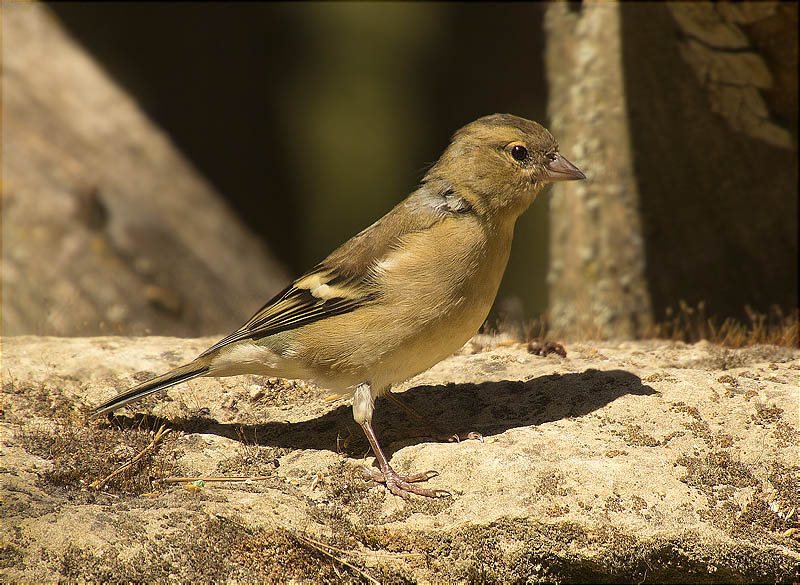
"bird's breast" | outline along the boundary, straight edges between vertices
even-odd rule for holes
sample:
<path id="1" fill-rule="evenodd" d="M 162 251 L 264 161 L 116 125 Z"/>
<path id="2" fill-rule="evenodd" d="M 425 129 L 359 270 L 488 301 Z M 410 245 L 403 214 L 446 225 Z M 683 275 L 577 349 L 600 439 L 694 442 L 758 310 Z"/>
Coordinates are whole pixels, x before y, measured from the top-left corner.
<path id="1" fill-rule="evenodd" d="M 477 332 L 493 304 L 509 255 L 513 228 L 491 230 L 477 220 L 458 220 L 439 226 L 436 235 L 426 231 L 409 234 L 400 245 L 377 263 L 378 300 L 347 314 L 330 318 L 299 330 L 294 346 L 296 354 L 308 363 L 313 363 L 319 383 L 328 387 L 370 382 L 376 387 L 386 387 L 424 371 L 456 351 Z"/>

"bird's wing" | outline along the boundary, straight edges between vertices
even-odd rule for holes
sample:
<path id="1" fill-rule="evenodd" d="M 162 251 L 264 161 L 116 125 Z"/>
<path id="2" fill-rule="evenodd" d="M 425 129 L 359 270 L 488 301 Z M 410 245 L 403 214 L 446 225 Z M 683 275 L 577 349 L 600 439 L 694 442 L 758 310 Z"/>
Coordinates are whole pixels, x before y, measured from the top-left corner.
<path id="1" fill-rule="evenodd" d="M 431 197 L 424 185 L 410 198 L 397 206 L 385 216 L 346 242 L 310 271 L 296 280 L 264 305 L 239 329 L 210 347 L 201 356 L 209 354 L 231 343 L 246 339 L 257 339 L 306 325 L 325 318 L 350 312 L 377 299 L 381 293 L 379 279 L 376 278 L 375 267 L 385 256 L 398 246 L 404 237 L 410 233 L 425 230 L 446 218 L 451 210 L 443 209 L 437 198 L 432 204 L 427 199 L 420 201 L 420 196 Z M 466 208 L 458 208 L 452 213 L 462 213 Z"/>
<path id="2" fill-rule="evenodd" d="M 295 281 L 274 297 L 261 308 L 238 330 L 224 338 L 205 351 L 201 356 L 209 354 L 228 344 L 245 339 L 257 339 L 302 326 L 329 317 L 349 312 L 377 298 L 377 290 L 366 281 L 360 282 L 356 279 L 348 279 L 329 270 L 321 264 L 311 271 Z"/>

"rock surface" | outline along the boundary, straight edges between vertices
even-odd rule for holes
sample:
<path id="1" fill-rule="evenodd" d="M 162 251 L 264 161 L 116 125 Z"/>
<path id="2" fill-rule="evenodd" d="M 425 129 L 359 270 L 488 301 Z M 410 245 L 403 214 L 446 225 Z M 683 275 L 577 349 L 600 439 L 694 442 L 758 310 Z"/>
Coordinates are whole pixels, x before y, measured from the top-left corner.
<path id="1" fill-rule="evenodd" d="M 374 423 L 395 467 L 402 471 L 440 470 L 430 486 L 451 491 L 452 498 L 404 501 L 361 479 L 358 467 L 374 463 L 347 403 L 326 400 L 326 392 L 303 383 L 252 376 L 192 381 L 118 412 L 117 422 L 87 420 L 88 408 L 136 381 L 189 360 L 213 339 L 16 337 L 4 339 L 2 441 L 2 573 L 4 582 L 73 580 L 154 581 L 377 581 L 795 582 L 800 561 L 797 431 L 799 352 L 769 345 L 732 351 L 706 343 L 688 345 L 663 342 L 578 343 L 568 346 L 568 358 L 531 356 L 524 347 L 478 336 L 457 354 L 397 389 L 409 404 L 430 416 L 443 433 L 482 432 L 484 441 L 436 442 L 392 403 L 379 402 Z M 90 487 L 134 459 L 133 465 L 96 488 Z M 218 476 L 252 478 L 248 481 L 212 481 Z M 162 422 L 170 430 L 151 445 Z M 164 478 L 192 477 L 191 481 L 169 483 Z"/>
<path id="2" fill-rule="evenodd" d="M 177 336 L 198 336 L 233 327 L 285 285 L 289 278 L 260 240 L 244 227 L 214 188 L 128 95 L 62 28 L 44 2 L 2 2 L 3 57 L 0 78 L 2 85 L 2 286 L 2 335 L 88 335 L 109 334 L 142 335 L 154 331 Z"/>

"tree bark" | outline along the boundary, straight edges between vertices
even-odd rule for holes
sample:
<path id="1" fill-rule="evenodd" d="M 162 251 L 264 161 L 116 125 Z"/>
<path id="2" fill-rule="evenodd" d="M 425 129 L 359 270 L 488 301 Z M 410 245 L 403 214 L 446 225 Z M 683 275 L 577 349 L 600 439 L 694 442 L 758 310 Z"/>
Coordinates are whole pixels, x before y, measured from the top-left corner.
<path id="1" fill-rule="evenodd" d="M 683 301 L 694 307 L 703 302 L 709 315 L 747 319 L 747 305 L 757 312 L 769 313 L 775 305 L 785 312 L 797 309 L 798 240 L 797 65 L 797 3 L 713 3 L 622 4 L 622 26 L 628 111 L 636 177 L 639 185 L 648 287 L 657 319 Z M 793 103 L 794 121 L 781 115 L 781 104 Z M 762 35 L 768 31 L 775 44 L 771 53 Z M 783 58 L 770 57 L 776 50 L 790 56 Z M 787 74 L 795 83 L 785 82 Z"/>
<path id="2" fill-rule="evenodd" d="M 691 3 L 553 3 L 546 8 L 547 60 L 552 127 L 564 150 L 587 173 L 588 181 L 555 187 L 551 209 L 551 264 L 549 276 L 552 324 L 558 331 L 580 336 L 589 332 L 614 338 L 646 333 L 651 322 L 661 320 L 684 302 L 690 306 L 704 305 L 707 315 L 745 319 L 751 312 L 792 311 L 797 307 L 798 226 L 797 221 L 797 4 L 788 3 Z"/>
<path id="3" fill-rule="evenodd" d="M 633 337 L 645 331 L 652 323 L 650 300 L 644 276 L 644 251 L 638 207 L 639 197 L 630 147 L 620 32 L 620 4 L 603 3 L 576 10 L 566 3 L 551 3 L 547 8 L 545 23 L 547 42 L 546 68 L 548 73 L 550 126 L 561 145 L 562 153 L 586 173 L 587 180 L 554 186 L 550 202 L 551 226 L 549 285 L 551 326 L 561 336 Z"/>

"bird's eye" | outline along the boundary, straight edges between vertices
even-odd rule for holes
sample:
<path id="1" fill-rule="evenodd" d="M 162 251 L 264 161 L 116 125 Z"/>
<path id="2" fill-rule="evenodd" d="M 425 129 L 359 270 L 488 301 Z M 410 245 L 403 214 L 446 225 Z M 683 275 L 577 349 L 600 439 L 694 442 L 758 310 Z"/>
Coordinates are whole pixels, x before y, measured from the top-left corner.
<path id="1" fill-rule="evenodd" d="M 511 154 L 514 159 L 521 162 L 528 158 L 528 150 L 524 146 L 518 145 L 514 145 L 511 150 Z"/>

